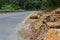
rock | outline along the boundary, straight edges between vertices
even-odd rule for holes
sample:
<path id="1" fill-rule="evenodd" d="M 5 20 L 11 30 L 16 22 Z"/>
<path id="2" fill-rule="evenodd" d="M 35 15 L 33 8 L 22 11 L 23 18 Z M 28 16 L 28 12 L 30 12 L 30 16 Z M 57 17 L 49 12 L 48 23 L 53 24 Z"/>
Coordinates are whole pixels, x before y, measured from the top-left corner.
<path id="1" fill-rule="evenodd" d="M 47 26 L 51 28 L 60 28 L 60 21 L 56 21 L 58 22 L 47 22 Z"/>
<path id="2" fill-rule="evenodd" d="M 22 31 L 21 33 L 19 29 L 19 32 L 20 36 L 25 37 L 23 38 L 28 38 L 29 36 L 30 40 L 60 40 L 60 31 L 58 31 L 60 28 L 60 8 L 55 10 L 54 10 L 50 12 L 41 13 L 33 14 L 33 13 L 26 17 L 24 21 L 26 21 L 24 23 L 28 25 L 29 24 L 30 24 L 27 31 L 27 29 L 24 30 L 20 30 Z M 24 35 L 23 36 L 23 34 L 24 34 Z"/>
<path id="3" fill-rule="evenodd" d="M 46 40 L 60 40 L 60 29 L 50 29 L 47 34 L 47 36 L 43 39 Z"/>

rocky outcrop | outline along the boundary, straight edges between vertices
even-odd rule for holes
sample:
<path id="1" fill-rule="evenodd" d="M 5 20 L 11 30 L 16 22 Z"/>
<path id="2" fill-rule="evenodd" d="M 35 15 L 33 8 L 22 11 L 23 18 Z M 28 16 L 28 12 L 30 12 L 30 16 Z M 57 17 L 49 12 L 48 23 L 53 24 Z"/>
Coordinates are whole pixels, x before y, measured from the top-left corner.
<path id="1" fill-rule="evenodd" d="M 25 24 L 30 24 L 30 26 L 29 26 L 27 31 L 30 30 L 32 32 L 28 33 L 30 38 L 28 39 L 33 40 L 60 40 L 60 31 L 58 31 L 56 30 L 60 29 L 60 8 L 57 9 L 50 12 L 41 13 L 33 14 L 29 15 L 27 19 L 26 17 Z"/>
<path id="2" fill-rule="evenodd" d="M 32 22 L 30 27 L 32 27 L 29 29 L 32 29 L 32 34 L 33 36 L 32 35 L 30 40 L 44 40 L 44 38 L 46 37 L 46 38 L 45 40 L 47 40 L 49 39 L 47 38 L 52 36 L 49 36 L 48 35 L 54 35 L 55 33 L 53 31 L 55 29 L 60 29 L 60 10 L 59 12 L 60 7 L 59 9 L 57 9 L 53 11 L 45 13 L 38 13 L 37 16 L 33 16 L 35 17 L 31 16 L 33 17 L 29 19 L 38 19 L 36 21 Z M 52 32 L 54 34 L 49 34 L 47 35 L 47 34 L 47 33 L 51 33 L 47 30 L 51 30 L 49 29 L 53 28 Z M 54 40 L 55 40 L 53 37 L 52 37 L 53 39 Z M 57 40 L 58 39 L 57 37 L 56 40 Z M 59 35 L 58 37 L 60 38 Z M 36 17 L 38 18 L 35 18 Z M 46 34 L 47 36 L 47 37 L 46 36 Z M 59 39 L 59 40 L 60 40 L 60 39 Z"/>
<path id="3" fill-rule="evenodd" d="M 50 29 L 47 34 L 47 36 L 43 39 L 46 40 L 60 40 L 60 29 Z"/>

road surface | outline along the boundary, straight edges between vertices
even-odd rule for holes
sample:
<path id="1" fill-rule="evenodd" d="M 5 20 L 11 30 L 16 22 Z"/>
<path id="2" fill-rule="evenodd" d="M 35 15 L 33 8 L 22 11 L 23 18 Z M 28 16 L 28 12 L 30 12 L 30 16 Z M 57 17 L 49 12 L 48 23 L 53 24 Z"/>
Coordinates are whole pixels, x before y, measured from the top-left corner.
<path id="1" fill-rule="evenodd" d="M 18 40 L 18 35 L 17 37 L 16 29 L 18 25 L 19 24 L 23 21 L 26 16 L 30 14 L 30 12 L 17 12 L 15 13 L 10 13 L 4 14 L 0 14 L 0 40 Z M 34 13 L 36 13 L 35 10 Z"/>

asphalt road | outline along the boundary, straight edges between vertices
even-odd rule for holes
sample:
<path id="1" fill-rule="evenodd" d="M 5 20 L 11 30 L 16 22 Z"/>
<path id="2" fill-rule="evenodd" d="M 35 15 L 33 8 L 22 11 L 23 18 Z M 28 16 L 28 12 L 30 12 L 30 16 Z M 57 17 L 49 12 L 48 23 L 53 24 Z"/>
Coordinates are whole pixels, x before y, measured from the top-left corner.
<path id="1" fill-rule="evenodd" d="M 18 37 L 16 31 L 17 26 L 23 21 L 26 16 L 30 14 L 30 12 L 17 12 L 15 13 L 10 13 L 4 14 L 0 14 L 0 40 L 18 40 Z M 35 10 L 34 13 L 36 13 Z"/>

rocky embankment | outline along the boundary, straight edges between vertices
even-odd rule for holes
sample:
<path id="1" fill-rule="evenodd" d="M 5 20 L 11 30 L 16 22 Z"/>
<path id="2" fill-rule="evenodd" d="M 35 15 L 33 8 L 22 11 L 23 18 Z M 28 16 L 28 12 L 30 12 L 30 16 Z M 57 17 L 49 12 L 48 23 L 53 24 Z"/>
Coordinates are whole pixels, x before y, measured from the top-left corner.
<path id="1" fill-rule="evenodd" d="M 25 38 L 29 38 L 29 40 L 60 40 L 60 8 L 57 9 L 50 12 L 45 12 L 34 14 L 29 15 L 27 19 L 26 17 L 25 24 L 29 25 L 27 24 L 30 24 L 28 28 L 28 29 L 19 30 L 18 32 L 19 36 L 23 36 Z"/>

